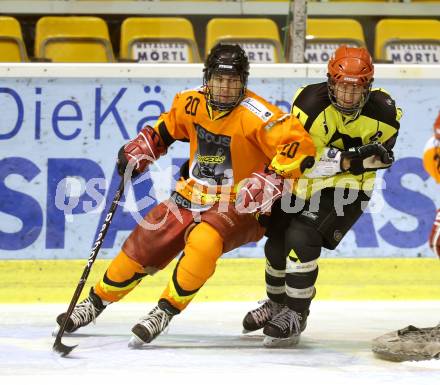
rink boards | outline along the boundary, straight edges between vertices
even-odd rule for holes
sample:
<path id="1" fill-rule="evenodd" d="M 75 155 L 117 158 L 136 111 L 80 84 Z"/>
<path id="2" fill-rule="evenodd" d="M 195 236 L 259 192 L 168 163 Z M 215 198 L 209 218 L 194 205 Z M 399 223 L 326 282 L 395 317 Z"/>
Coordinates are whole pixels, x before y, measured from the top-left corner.
<path id="1" fill-rule="evenodd" d="M 401 258 L 397 259 L 355 258 L 346 259 L 324 258 L 319 263 L 320 271 L 317 286 L 317 300 L 438 300 L 440 296 L 440 286 L 438 282 L 440 263 L 437 259 L 419 258 L 415 259 Z M 2 287 L 0 294 L 0 303 L 68 303 L 77 285 L 85 264 L 84 260 L 47 261 L 43 260 L 28 260 L 12 261 L 0 261 L 0 280 Z M 264 259 L 256 258 L 220 259 L 215 274 L 200 291 L 196 297 L 194 302 L 213 301 L 256 301 L 265 297 L 264 270 Z M 125 298 L 123 302 L 153 302 L 158 299 L 170 278 L 175 261 L 164 270 L 151 277 L 144 278 L 143 282 Z M 88 287 L 95 284 L 101 277 L 110 261 L 98 259 L 94 265 L 82 295 L 88 294 Z"/>
<path id="2" fill-rule="evenodd" d="M 168 109 L 176 92 L 200 86 L 203 66 L 199 65 L 81 64 L 60 64 L 32 63 L 24 65 L 0 64 L 0 154 L 0 259 L 74 259 L 87 257 L 119 182 L 115 164 L 117 150 L 145 124 L 154 124 L 160 114 Z M 388 91 L 404 111 L 399 136 L 395 150 L 396 161 L 391 169 L 380 173 L 373 199 L 367 210 L 334 252 L 323 253 L 323 257 L 350 257 L 357 255 L 378 258 L 432 256 L 426 241 L 437 209 L 440 205 L 438 187 L 423 169 L 421 157 L 425 143 L 432 134 L 432 126 L 440 110 L 438 91 L 440 87 L 440 73 L 437 66 L 376 65 L 375 85 Z M 124 206 L 116 214 L 103 244 L 100 257 L 111 258 L 117 253 L 122 242 L 140 219 L 156 203 L 168 197 L 178 174 L 179 165 L 188 157 L 187 143 L 175 142 L 166 155 L 153 165 L 123 197 Z M 295 89 L 305 84 L 321 82 L 326 79 L 324 65 L 253 65 L 248 87 L 288 112 Z M 263 257 L 263 241 L 230 252 L 226 257 Z"/>

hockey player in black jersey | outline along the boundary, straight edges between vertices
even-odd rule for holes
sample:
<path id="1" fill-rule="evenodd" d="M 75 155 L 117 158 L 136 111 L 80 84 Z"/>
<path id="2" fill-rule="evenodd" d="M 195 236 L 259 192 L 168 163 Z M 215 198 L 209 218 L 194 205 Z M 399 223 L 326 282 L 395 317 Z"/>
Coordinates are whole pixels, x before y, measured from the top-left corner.
<path id="1" fill-rule="evenodd" d="M 244 331 L 248 332 L 263 328 L 265 347 L 297 345 L 301 333 L 305 328 L 311 302 L 316 292 L 314 285 L 318 276 L 318 261 L 322 247 L 333 250 L 365 210 L 371 195 L 377 169 L 390 167 L 393 160 L 392 150 L 398 134 L 401 111 L 387 92 L 381 89 L 372 89 L 374 68 L 371 56 L 365 48 L 349 48 L 341 45 L 336 51 L 328 63 L 328 78 L 326 82 L 309 85 L 299 89 L 294 97 L 291 113 L 296 116 L 311 135 L 321 157 L 314 167 L 299 180 L 292 195 L 288 194 L 273 203 L 270 216 L 260 215 L 261 220 L 267 227 L 265 248 L 266 262 L 265 280 L 268 298 L 260 307 L 247 313 L 243 321 Z"/>

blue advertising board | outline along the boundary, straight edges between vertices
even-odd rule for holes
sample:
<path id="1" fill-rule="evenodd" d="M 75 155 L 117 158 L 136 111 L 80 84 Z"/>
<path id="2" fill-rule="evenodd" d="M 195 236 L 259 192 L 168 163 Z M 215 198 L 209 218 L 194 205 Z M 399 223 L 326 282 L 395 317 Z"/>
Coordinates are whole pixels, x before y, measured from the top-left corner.
<path id="1" fill-rule="evenodd" d="M 146 124 L 152 125 L 161 113 L 167 110 L 178 91 L 199 86 L 200 78 L 173 78 L 117 78 L 10 77 L 1 79 L 0 89 L 0 259 L 51 259 L 86 258 L 120 181 L 114 165 L 119 147 L 130 139 Z M 432 255 L 427 244 L 427 238 L 435 213 L 435 208 L 440 206 L 439 189 L 424 170 L 421 158 L 424 145 L 431 135 L 433 123 L 440 109 L 440 79 L 378 79 L 374 85 L 388 91 L 404 111 L 399 137 L 395 149 L 396 161 L 391 169 L 380 173 L 371 205 L 337 249 L 324 255 L 347 257 L 359 256 L 378 257 L 403 256 L 407 257 Z M 139 219 L 157 202 L 167 198 L 172 188 L 180 165 L 189 157 L 187 144 L 175 142 L 167 154 L 133 185 L 123 198 L 124 206 L 117 212 L 103 245 L 101 256 L 111 258 Z M 303 78 L 268 78 L 258 77 L 250 80 L 248 87 L 288 112 L 294 91 L 302 85 L 323 80 Z M 231 252 L 227 256 L 250 257 L 262 257 L 264 240 L 256 245 L 250 245 Z"/>

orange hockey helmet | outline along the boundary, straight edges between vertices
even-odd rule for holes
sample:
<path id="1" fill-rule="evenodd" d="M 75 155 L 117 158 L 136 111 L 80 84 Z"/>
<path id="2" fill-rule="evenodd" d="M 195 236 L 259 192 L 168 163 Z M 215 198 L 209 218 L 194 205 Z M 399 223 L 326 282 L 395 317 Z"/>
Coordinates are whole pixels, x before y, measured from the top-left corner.
<path id="1" fill-rule="evenodd" d="M 367 101 L 370 93 L 373 80 L 374 68 L 371 56 L 366 48 L 352 48 L 342 44 L 335 52 L 329 61 L 328 66 L 328 91 L 331 102 L 336 109 L 345 114 L 352 114 L 359 113 Z M 340 90 L 343 90 L 343 95 Z"/>

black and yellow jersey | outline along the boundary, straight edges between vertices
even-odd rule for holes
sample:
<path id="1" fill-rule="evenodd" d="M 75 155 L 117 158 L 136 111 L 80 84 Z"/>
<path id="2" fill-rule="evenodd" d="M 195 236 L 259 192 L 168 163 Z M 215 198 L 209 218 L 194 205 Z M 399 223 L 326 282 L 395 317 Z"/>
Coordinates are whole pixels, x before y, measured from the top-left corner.
<path id="1" fill-rule="evenodd" d="M 325 147 L 333 147 L 341 150 L 345 150 L 375 141 L 383 143 L 390 151 L 395 143 L 400 125 L 399 123 L 402 113 L 401 109 L 397 108 L 394 101 L 387 92 L 382 89 L 372 89 L 369 98 L 359 115 L 353 116 L 344 115 L 333 106 L 328 95 L 327 82 L 317 83 L 300 88 L 296 93 L 293 100 L 291 113 L 298 118 L 307 131 L 311 134 L 319 156 Z M 374 184 L 375 172 L 368 172 L 355 176 L 348 172 L 344 172 L 332 177 L 308 179 L 304 178 L 297 183 L 296 194 L 303 196 L 308 196 L 312 193 L 326 187 L 347 187 L 365 190 L 371 190 Z"/>

